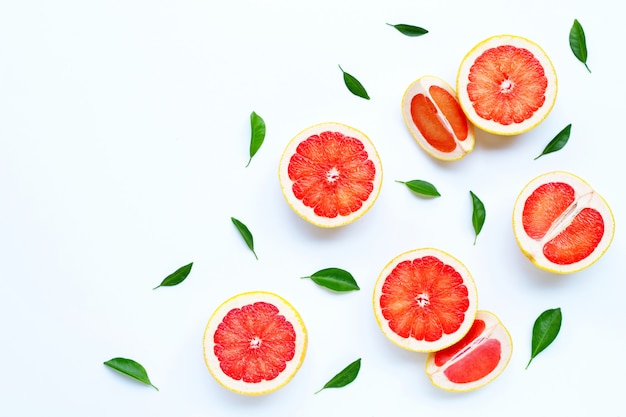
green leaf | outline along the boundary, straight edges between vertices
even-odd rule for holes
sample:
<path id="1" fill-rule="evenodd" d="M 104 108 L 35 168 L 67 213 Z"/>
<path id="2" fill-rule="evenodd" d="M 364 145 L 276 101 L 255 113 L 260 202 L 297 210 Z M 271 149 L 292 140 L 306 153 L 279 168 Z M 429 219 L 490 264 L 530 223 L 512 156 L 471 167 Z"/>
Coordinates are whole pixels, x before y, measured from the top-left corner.
<path id="1" fill-rule="evenodd" d="M 531 356 L 526 368 L 527 369 L 533 359 L 553 342 L 559 333 L 562 321 L 562 313 L 560 308 L 556 308 L 554 309 L 549 309 L 540 314 L 536 320 L 533 327 L 532 338 Z"/>
<path id="2" fill-rule="evenodd" d="M 471 194 L 473 208 L 472 219 L 472 223 L 475 233 L 474 245 L 476 244 L 476 240 L 484 224 L 486 216 L 486 213 L 484 205 L 480 199 L 470 190 L 470 196 Z"/>
<path id="3" fill-rule="evenodd" d="M 260 148 L 265 138 L 266 132 L 266 126 L 264 120 L 253 111 L 250 116 L 251 131 L 250 152 L 250 158 L 246 166 L 247 167 L 250 163 L 252 159 L 257 152 Z"/>
<path id="4" fill-rule="evenodd" d="M 237 219 L 233 217 L 230 218 L 244 240 L 246 244 L 253 253 L 256 259 L 258 260 L 258 256 L 256 254 L 254 250 L 254 246 L 253 237 L 247 226 L 243 223 Z"/>
<path id="5" fill-rule="evenodd" d="M 370 98 L 367 92 L 363 86 L 355 77 L 348 73 L 343 70 L 341 66 L 339 67 L 343 74 L 344 83 L 350 92 L 359 97 L 369 100 Z"/>
<path id="6" fill-rule="evenodd" d="M 396 182 L 404 184 L 412 191 L 418 194 L 425 196 L 434 197 L 438 197 L 441 195 L 438 191 L 434 185 L 426 181 L 420 180 L 411 180 L 406 182 L 402 181 L 396 180 Z"/>
<path id="7" fill-rule="evenodd" d="M 152 289 L 156 289 L 162 286 L 174 286 L 179 284 L 185 280 L 189 274 L 191 270 L 193 262 L 181 267 L 171 274 L 166 277 L 158 286 Z"/>
<path id="8" fill-rule="evenodd" d="M 360 370 L 361 358 L 360 358 L 350 364 L 332 378 L 319 390 L 315 394 L 327 388 L 338 388 L 343 387 L 349 384 L 355 380 Z"/>
<path id="9" fill-rule="evenodd" d="M 586 39 L 585 34 L 582 26 L 578 20 L 575 18 L 569 34 L 569 41 L 570 47 L 573 53 L 578 60 L 584 64 L 587 69 L 590 74 L 591 72 L 587 64 L 588 50 L 587 52 Z"/>
<path id="10" fill-rule="evenodd" d="M 564 128 L 550 141 L 541 154 L 534 158 L 536 160 L 543 155 L 561 150 L 567 143 L 569 139 L 571 130 L 571 123 Z"/>
<path id="11" fill-rule="evenodd" d="M 334 291 L 343 292 L 360 290 L 359 286 L 352 275 L 347 271 L 337 268 L 327 268 L 318 271 L 309 276 L 301 277 L 304 278 L 309 278 L 318 285 L 325 287 Z"/>
<path id="12" fill-rule="evenodd" d="M 134 360 L 125 358 L 117 357 L 103 363 L 105 365 L 119 372 L 137 380 L 153 387 L 158 391 L 158 388 L 151 383 L 144 367 L 140 364 Z"/>
<path id="13" fill-rule="evenodd" d="M 401 33 L 407 36 L 412 37 L 416 37 L 421 36 L 429 32 L 423 28 L 411 25 L 405 24 L 393 24 L 387 23 L 387 25 L 391 26 L 397 29 Z"/>

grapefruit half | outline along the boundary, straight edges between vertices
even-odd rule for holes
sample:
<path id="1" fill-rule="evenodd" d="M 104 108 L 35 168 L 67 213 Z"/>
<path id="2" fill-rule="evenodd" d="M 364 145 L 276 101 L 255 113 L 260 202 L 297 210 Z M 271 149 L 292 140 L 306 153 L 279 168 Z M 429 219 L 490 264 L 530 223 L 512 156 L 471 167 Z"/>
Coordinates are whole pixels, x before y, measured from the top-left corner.
<path id="1" fill-rule="evenodd" d="M 283 194 L 290 207 L 299 215 L 312 224 L 327 228 L 336 227 L 348 224 L 363 216 L 372 206 L 378 197 L 382 183 L 382 165 L 376 149 L 370 139 L 361 131 L 341 123 L 322 123 L 310 127 L 297 134 L 286 146 L 279 163 L 279 180 Z"/>
<path id="2" fill-rule="evenodd" d="M 496 316 L 491 312 L 479 310 L 470 330 L 460 341 L 445 349 L 430 353 L 426 362 L 426 372 L 433 385 L 448 391 L 470 391 L 481 387 L 491 382 L 501 374 L 507 366 L 512 355 L 513 346 L 511 337 L 508 331 Z"/>
<path id="3" fill-rule="evenodd" d="M 373 297 L 373 305 L 375 316 L 379 326 L 386 337 L 395 344 L 410 351 L 429 352 L 440 350 L 457 342 L 470 330 L 477 310 L 477 291 L 474 281 L 466 267 L 457 259 L 441 250 L 430 248 L 420 248 L 400 254 L 387 264 L 380 274 L 375 285 Z"/>
<path id="4" fill-rule="evenodd" d="M 456 87 L 460 105 L 470 121 L 477 127 L 485 131 L 500 135 L 516 135 L 530 130 L 538 125 L 547 117 L 554 105 L 557 94 L 557 75 L 549 58 L 539 45 L 523 37 L 511 35 L 501 35 L 488 38 L 473 47 L 463 59 L 458 70 Z"/>
<path id="5" fill-rule="evenodd" d="M 460 106 L 455 93 L 451 86 L 442 79 L 434 76 L 424 76 L 411 83 L 404 94 L 402 101 L 402 112 L 405 123 L 412 136 L 425 152 L 437 159 L 447 161 L 459 160 L 472 150 L 475 142 L 473 125 L 468 120 Z"/>
<path id="6" fill-rule="evenodd" d="M 613 214 L 605 200 L 582 179 L 568 172 L 556 171 L 541 175 L 532 180 L 523 188 L 516 201 L 513 212 L 513 229 L 518 244 L 522 252 L 539 268 L 561 274 L 576 272 L 593 264 L 604 254 L 612 242 L 615 227 Z"/>
<path id="7" fill-rule="evenodd" d="M 235 296 L 227 300 L 218 307 L 209 320 L 204 333 L 203 344 L 205 362 L 210 372 L 219 384 L 234 392 L 249 395 L 258 395 L 270 393 L 284 386 L 295 376 L 303 361 L 307 347 L 307 332 L 299 313 L 283 298 L 275 294 L 267 292 L 247 292 Z"/>

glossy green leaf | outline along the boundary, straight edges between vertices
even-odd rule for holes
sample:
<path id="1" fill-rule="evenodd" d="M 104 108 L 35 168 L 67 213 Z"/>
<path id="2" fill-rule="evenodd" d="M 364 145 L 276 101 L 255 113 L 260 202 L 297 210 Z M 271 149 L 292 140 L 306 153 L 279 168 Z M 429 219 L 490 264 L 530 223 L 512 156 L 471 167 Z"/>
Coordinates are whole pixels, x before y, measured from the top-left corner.
<path id="1" fill-rule="evenodd" d="M 233 223 L 239 232 L 246 244 L 253 253 L 256 259 L 258 260 L 258 257 L 255 252 L 254 248 L 254 244 L 253 237 L 247 226 L 243 223 L 234 217 L 230 217 Z"/>
<path id="2" fill-rule="evenodd" d="M 158 286 L 153 288 L 154 289 L 164 286 L 174 286 L 179 284 L 185 280 L 188 276 L 191 270 L 193 263 L 190 263 L 181 267 L 171 274 L 166 277 Z"/>
<path id="3" fill-rule="evenodd" d="M 569 35 L 569 41 L 570 47 L 573 53 L 578 60 L 584 64 L 587 69 L 590 74 L 591 72 L 587 64 L 588 53 L 585 34 L 582 26 L 578 20 L 574 19 Z"/>
<path id="4" fill-rule="evenodd" d="M 360 358 L 350 364 L 332 378 L 319 390 L 315 394 L 327 388 L 338 388 L 343 387 L 349 384 L 355 380 L 360 370 L 361 362 L 361 358 Z"/>
<path id="5" fill-rule="evenodd" d="M 420 27 L 406 24 L 393 24 L 387 23 L 387 25 L 391 26 L 397 29 L 401 33 L 407 36 L 414 37 L 421 36 L 429 32 L 425 29 Z"/>
<path id="6" fill-rule="evenodd" d="M 158 388 L 152 384 L 150 380 L 144 367 L 140 364 L 134 360 L 125 358 L 117 357 L 103 363 L 105 365 L 119 372 L 137 380 L 153 387 L 158 391 Z"/>
<path id="7" fill-rule="evenodd" d="M 341 66 L 339 67 L 343 74 L 344 83 L 350 92 L 359 97 L 369 100 L 370 98 L 367 92 L 361 83 L 355 77 L 348 73 L 343 70 Z"/>
<path id="8" fill-rule="evenodd" d="M 251 132 L 250 151 L 249 149 L 250 158 L 246 166 L 247 167 L 250 163 L 252 159 L 257 152 L 260 148 L 265 138 L 266 132 L 266 125 L 263 119 L 253 111 L 250 116 Z"/>
<path id="9" fill-rule="evenodd" d="M 486 211 L 484 205 L 480 199 L 470 190 L 470 196 L 471 194 L 473 208 L 472 219 L 472 223 L 475 233 L 474 246 L 476 243 L 477 237 L 481 231 L 485 221 L 486 215 Z"/>
<path id="10" fill-rule="evenodd" d="M 412 191 L 416 193 L 424 196 L 433 197 L 438 197 L 441 195 L 433 184 L 423 180 L 411 180 L 406 182 L 402 181 L 396 180 L 396 182 L 404 184 Z"/>
<path id="11" fill-rule="evenodd" d="M 541 154 L 534 158 L 536 160 L 540 157 L 549 153 L 555 152 L 561 150 L 567 143 L 569 139 L 571 130 L 571 124 L 569 124 L 556 135 L 548 144 L 544 149 Z"/>
<path id="12" fill-rule="evenodd" d="M 309 276 L 301 277 L 304 278 L 309 278 L 318 285 L 325 287 L 334 291 L 343 292 L 361 290 L 353 276 L 347 271 L 337 268 L 327 268 L 318 271 Z"/>
<path id="13" fill-rule="evenodd" d="M 554 341 L 560 331 L 562 320 L 562 313 L 560 308 L 556 308 L 554 309 L 549 309 L 540 314 L 536 320 L 533 327 L 532 337 L 531 356 L 526 368 L 526 370 L 534 358 Z"/>

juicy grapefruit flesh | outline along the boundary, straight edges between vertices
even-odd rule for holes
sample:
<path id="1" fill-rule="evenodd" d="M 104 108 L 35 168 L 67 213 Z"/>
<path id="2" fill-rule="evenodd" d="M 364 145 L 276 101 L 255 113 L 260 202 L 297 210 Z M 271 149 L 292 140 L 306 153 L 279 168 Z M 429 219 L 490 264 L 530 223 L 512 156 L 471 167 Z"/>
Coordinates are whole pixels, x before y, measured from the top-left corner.
<path id="1" fill-rule="evenodd" d="M 438 110 L 431 100 L 423 94 L 416 94 L 411 101 L 411 116 L 415 125 L 429 145 L 441 152 L 453 152 L 456 148 L 456 143 L 452 134 L 442 122 L 438 114 Z"/>
<path id="2" fill-rule="evenodd" d="M 477 115 L 484 119 L 493 121 L 503 125 L 510 125 L 516 123 L 521 123 L 532 117 L 535 112 L 545 104 L 548 82 L 543 66 L 529 50 L 511 45 L 502 45 L 485 50 L 475 61 L 470 69 L 467 91 L 469 98 Z"/>
<path id="3" fill-rule="evenodd" d="M 460 384 L 473 382 L 482 379 L 495 369 L 500 362 L 502 349 L 501 343 L 498 339 L 488 338 L 483 340 L 477 345 L 466 353 L 461 359 L 452 364 L 444 370 L 444 373 L 451 382 Z"/>
<path id="4" fill-rule="evenodd" d="M 561 182 L 550 182 L 541 185 L 529 196 L 525 203 L 522 214 L 522 223 L 524 230 L 528 236 L 534 239 L 539 239 L 543 238 L 558 217 L 562 215 L 575 201 L 575 190 L 571 185 Z"/>
<path id="5" fill-rule="evenodd" d="M 477 338 L 484 332 L 486 325 L 484 321 L 479 319 L 476 319 L 469 331 L 460 341 L 449 347 L 439 351 L 434 354 L 434 362 L 436 366 L 441 367 L 444 365 L 462 351 L 473 341 Z"/>
<path id="6" fill-rule="evenodd" d="M 389 328 L 401 337 L 427 341 L 437 341 L 445 334 L 451 334 L 458 330 L 465 320 L 465 313 L 469 307 L 468 290 L 461 276 L 455 269 L 433 256 L 424 257 L 400 262 L 385 279 L 379 301 L 383 317 L 388 321 Z"/>
<path id="7" fill-rule="evenodd" d="M 466 140 L 468 138 L 469 128 L 466 116 L 463 112 L 461 107 L 456 98 L 442 87 L 434 85 L 429 88 L 429 92 L 435 103 L 442 113 L 445 120 L 447 120 L 457 140 L 462 141 Z"/>
<path id="8" fill-rule="evenodd" d="M 225 316 L 214 334 L 214 352 L 220 364 L 220 368 L 225 374 L 234 379 L 249 383 L 255 383 L 276 378 L 286 367 L 286 363 L 294 358 L 295 350 L 296 334 L 292 324 L 281 314 L 275 305 L 265 302 L 255 302 L 255 303 L 232 309 Z"/>
<path id="9" fill-rule="evenodd" d="M 295 154 L 291 156 L 288 168 L 288 176 L 293 183 L 292 190 L 296 198 L 302 201 L 304 205 L 313 209 L 316 215 L 327 218 L 334 218 L 340 215 L 346 216 L 358 211 L 369 197 L 374 188 L 373 182 L 376 174 L 376 168 L 360 140 L 338 132 L 326 131 L 319 134 L 312 135 L 303 141 L 297 146 Z"/>
<path id="10" fill-rule="evenodd" d="M 564 265 L 569 265 L 587 258 L 596 248 L 600 242 L 604 234 L 604 221 L 602 215 L 596 210 L 592 208 L 584 208 L 577 214 L 569 225 L 558 235 L 544 245 L 543 252 L 547 259 L 555 264 Z"/>

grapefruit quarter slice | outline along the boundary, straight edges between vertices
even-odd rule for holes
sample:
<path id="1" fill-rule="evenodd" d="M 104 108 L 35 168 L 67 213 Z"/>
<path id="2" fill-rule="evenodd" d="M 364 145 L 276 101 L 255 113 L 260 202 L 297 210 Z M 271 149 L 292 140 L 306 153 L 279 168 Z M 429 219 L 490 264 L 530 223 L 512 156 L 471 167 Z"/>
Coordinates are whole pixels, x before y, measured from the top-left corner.
<path id="1" fill-rule="evenodd" d="M 572 273 L 588 267 L 600 259 L 609 247 L 613 239 L 615 226 L 613 214 L 608 204 L 588 183 L 573 174 L 561 170 L 541 175 L 532 180 L 523 188 L 516 201 L 513 212 L 513 229 L 518 244 L 522 252 L 539 268 L 561 274 Z"/>
<path id="2" fill-rule="evenodd" d="M 512 355 L 513 347 L 511 336 L 508 331 L 496 316 L 491 312 L 480 310 L 477 314 L 472 326 L 469 331 L 460 341 L 445 349 L 430 353 L 426 362 L 426 372 L 434 386 L 445 390 L 463 392 L 477 389 L 490 383 L 502 373 L 508 364 Z"/>
<path id="3" fill-rule="evenodd" d="M 410 133 L 423 150 L 434 158 L 445 161 L 452 161 L 460 159 L 473 150 L 475 142 L 473 125 L 469 122 L 458 102 L 455 91 L 443 79 L 433 76 L 424 76 L 411 83 L 404 94 L 402 101 L 402 112 L 405 123 Z"/>
<path id="4" fill-rule="evenodd" d="M 497 135 L 516 135 L 530 130 L 540 124 L 550 113 L 555 103 L 557 94 L 557 76 L 551 61 L 542 48 L 535 43 L 523 37 L 512 35 L 492 36 L 478 44 L 463 58 L 458 71 L 456 88 L 460 105 L 470 121 L 478 128 Z"/>
<path id="5" fill-rule="evenodd" d="M 279 180 L 283 194 L 290 207 L 300 216 L 314 225 L 329 228 L 346 225 L 360 218 L 372 207 L 378 196 L 382 183 L 382 164 L 373 143 L 364 133 L 352 127 L 339 123 L 322 123 L 310 127 L 297 134 L 286 146 L 279 164 Z"/>
<path id="6" fill-rule="evenodd" d="M 307 332 L 299 313 L 283 298 L 273 293 L 257 291 L 239 294 L 227 300 L 218 307 L 209 320 L 204 333 L 203 344 L 205 362 L 211 374 L 219 384 L 231 391 L 247 395 L 259 395 L 274 392 L 288 383 L 298 371 L 304 359 L 307 347 Z"/>
<path id="7" fill-rule="evenodd" d="M 380 274 L 375 285 L 373 297 L 373 307 L 376 320 L 384 335 L 393 343 L 408 350 L 420 352 L 430 352 L 440 350 L 457 342 L 468 332 L 474 320 L 477 310 L 477 290 L 473 279 L 466 267 L 457 259 L 441 250 L 430 248 L 420 248 L 401 254 L 388 263 Z"/>

